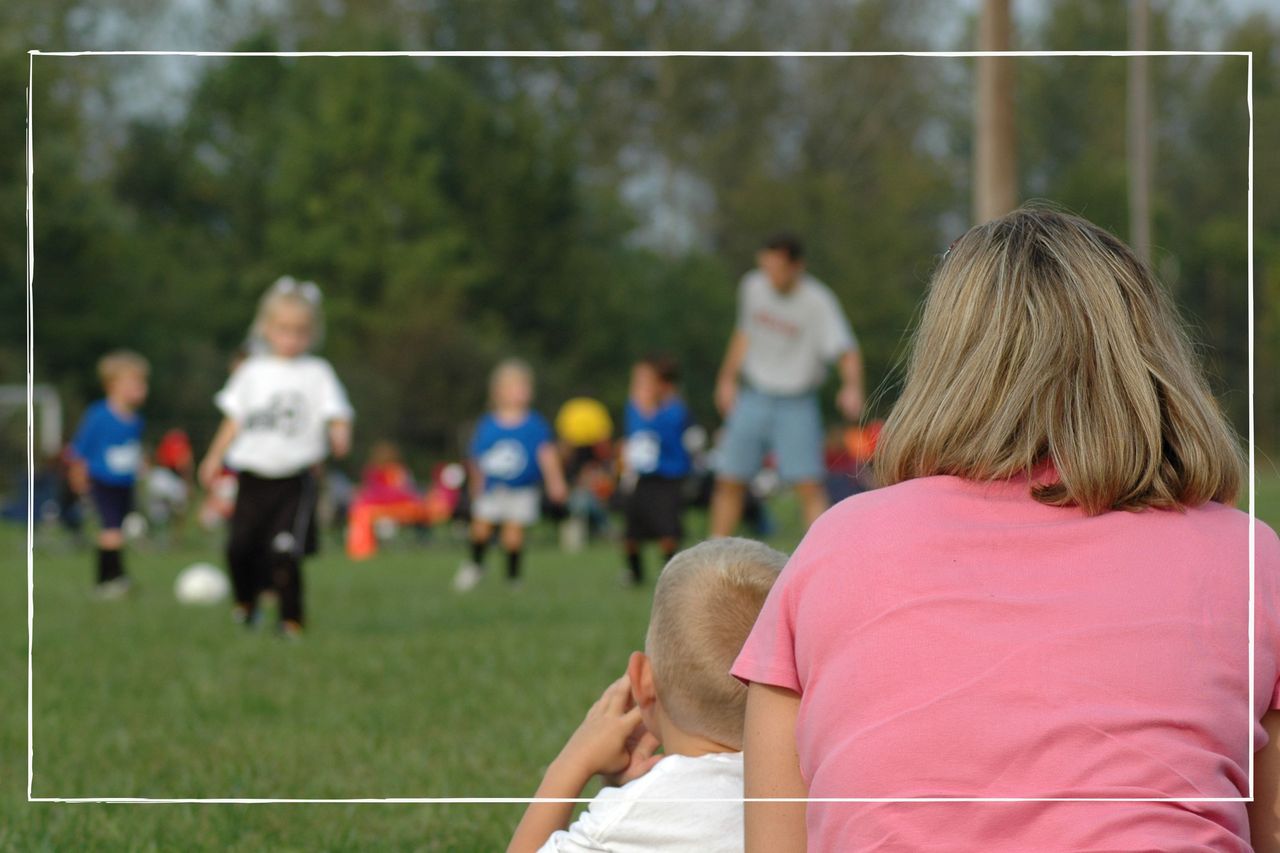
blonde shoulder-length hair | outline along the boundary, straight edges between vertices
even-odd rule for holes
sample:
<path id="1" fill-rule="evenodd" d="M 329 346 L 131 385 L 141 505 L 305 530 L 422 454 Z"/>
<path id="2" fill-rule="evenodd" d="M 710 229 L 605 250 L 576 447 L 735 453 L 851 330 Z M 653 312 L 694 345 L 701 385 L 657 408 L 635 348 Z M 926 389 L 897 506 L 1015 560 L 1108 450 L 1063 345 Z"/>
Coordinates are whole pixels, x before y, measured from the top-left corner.
<path id="1" fill-rule="evenodd" d="M 1032 473 L 1051 462 L 1057 475 L 1032 487 L 1033 498 L 1048 505 L 1077 506 L 1091 516 L 1115 509 L 1178 508 L 1234 501 L 1242 478 L 1239 442 L 1211 393 L 1168 296 L 1145 265 L 1115 236 L 1083 219 L 1049 209 L 1025 207 L 970 230 L 951 247 L 933 277 L 914 338 L 902 394 L 887 420 L 874 458 L 877 475 L 883 485 L 943 473 L 975 480 L 1003 480 Z"/>

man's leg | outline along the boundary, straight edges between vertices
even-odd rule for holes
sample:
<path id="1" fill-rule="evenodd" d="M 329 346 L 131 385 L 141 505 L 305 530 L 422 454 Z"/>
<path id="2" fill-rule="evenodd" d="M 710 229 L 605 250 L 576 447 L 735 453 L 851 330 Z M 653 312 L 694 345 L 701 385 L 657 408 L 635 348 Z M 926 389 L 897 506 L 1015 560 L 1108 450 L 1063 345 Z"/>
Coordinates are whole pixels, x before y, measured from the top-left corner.
<path id="1" fill-rule="evenodd" d="M 710 535 L 714 538 L 726 537 L 734 534 L 741 519 L 746 489 L 746 483 L 721 477 L 716 479 L 710 510 Z"/>
<path id="2" fill-rule="evenodd" d="M 772 436 L 773 446 L 778 459 L 779 473 L 784 481 L 793 484 L 801 508 L 806 530 L 828 507 L 829 501 L 824 482 L 826 472 L 822 451 L 823 439 L 821 413 L 815 393 L 788 399 L 779 406 Z"/>
<path id="3" fill-rule="evenodd" d="M 737 401 L 724 426 L 724 434 L 718 451 L 717 476 L 710 507 L 710 534 L 713 538 L 733 535 L 741 519 L 747 484 L 758 473 L 763 462 L 770 435 L 772 415 L 770 398 L 744 387 L 739 393 Z"/>
<path id="4" fill-rule="evenodd" d="M 800 503 L 806 529 L 828 508 L 829 504 L 826 490 L 823 483 L 814 481 L 801 481 L 794 484 L 795 491 Z"/>

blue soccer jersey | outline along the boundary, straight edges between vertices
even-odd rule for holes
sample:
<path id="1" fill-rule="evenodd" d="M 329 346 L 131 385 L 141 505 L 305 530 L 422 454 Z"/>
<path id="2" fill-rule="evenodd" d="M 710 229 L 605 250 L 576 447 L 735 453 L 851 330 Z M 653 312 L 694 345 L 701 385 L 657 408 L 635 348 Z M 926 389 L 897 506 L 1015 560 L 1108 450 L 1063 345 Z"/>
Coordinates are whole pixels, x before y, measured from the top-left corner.
<path id="1" fill-rule="evenodd" d="M 134 483 L 141 461 L 141 440 L 144 420 L 137 414 L 121 417 L 102 400 L 90 406 L 83 417 L 71 445 L 72 453 L 86 464 L 90 478 L 107 485 L 128 486 Z"/>
<path id="2" fill-rule="evenodd" d="M 640 411 L 632 402 L 628 402 L 625 412 L 626 462 L 630 469 L 640 475 L 653 475 L 670 478 L 686 477 L 692 469 L 692 461 L 684 442 L 684 434 L 691 424 L 690 413 L 681 399 L 672 398 L 647 415 Z"/>
<path id="3" fill-rule="evenodd" d="M 543 445 L 553 441 L 553 433 L 547 421 L 538 413 L 530 411 L 520 423 L 512 425 L 502 423 L 492 414 L 485 415 L 478 424 L 470 448 L 470 455 L 484 476 L 486 490 L 495 486 L 520 487 L 539 484 L 543 478 L 537 459 L 537 451 Z"/>

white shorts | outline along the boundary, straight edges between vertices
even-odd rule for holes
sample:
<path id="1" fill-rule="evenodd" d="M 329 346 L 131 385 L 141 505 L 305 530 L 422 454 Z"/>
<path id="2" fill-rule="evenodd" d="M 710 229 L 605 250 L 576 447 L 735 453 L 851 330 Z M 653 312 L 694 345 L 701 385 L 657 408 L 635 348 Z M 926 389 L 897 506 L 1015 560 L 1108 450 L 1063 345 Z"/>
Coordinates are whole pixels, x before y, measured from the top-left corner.
<path id="1" fill-rule="evenodd" d="M 495 486 L 483 492 L 475 501 L 472 510 L 473 517 L 478 520 L 495 524 L 514 523 L 529 527 L 539 520 L 541 504 L 541 492 L 538 486 L 509 487 L 505 486 Z"/>

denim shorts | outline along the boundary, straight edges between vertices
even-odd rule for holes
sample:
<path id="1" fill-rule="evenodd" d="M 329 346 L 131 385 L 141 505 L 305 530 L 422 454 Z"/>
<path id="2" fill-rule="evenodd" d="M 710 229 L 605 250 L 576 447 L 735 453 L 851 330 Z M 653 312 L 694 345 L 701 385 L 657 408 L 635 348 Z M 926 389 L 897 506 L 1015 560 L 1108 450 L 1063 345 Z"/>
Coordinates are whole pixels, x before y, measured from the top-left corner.
<path id="1" fill-rule="evenodd" d="M 726 423 L 718 457 L 717 474 L 727 480 L 749 482 L 761 469 L 767 454 L 772 450 L 780 477 L 787 482 L 822 481 L 825 475 L 822 452 L 823 439 L 821 414 L 816 393 L 777 395 L 742 386 Z"/>

